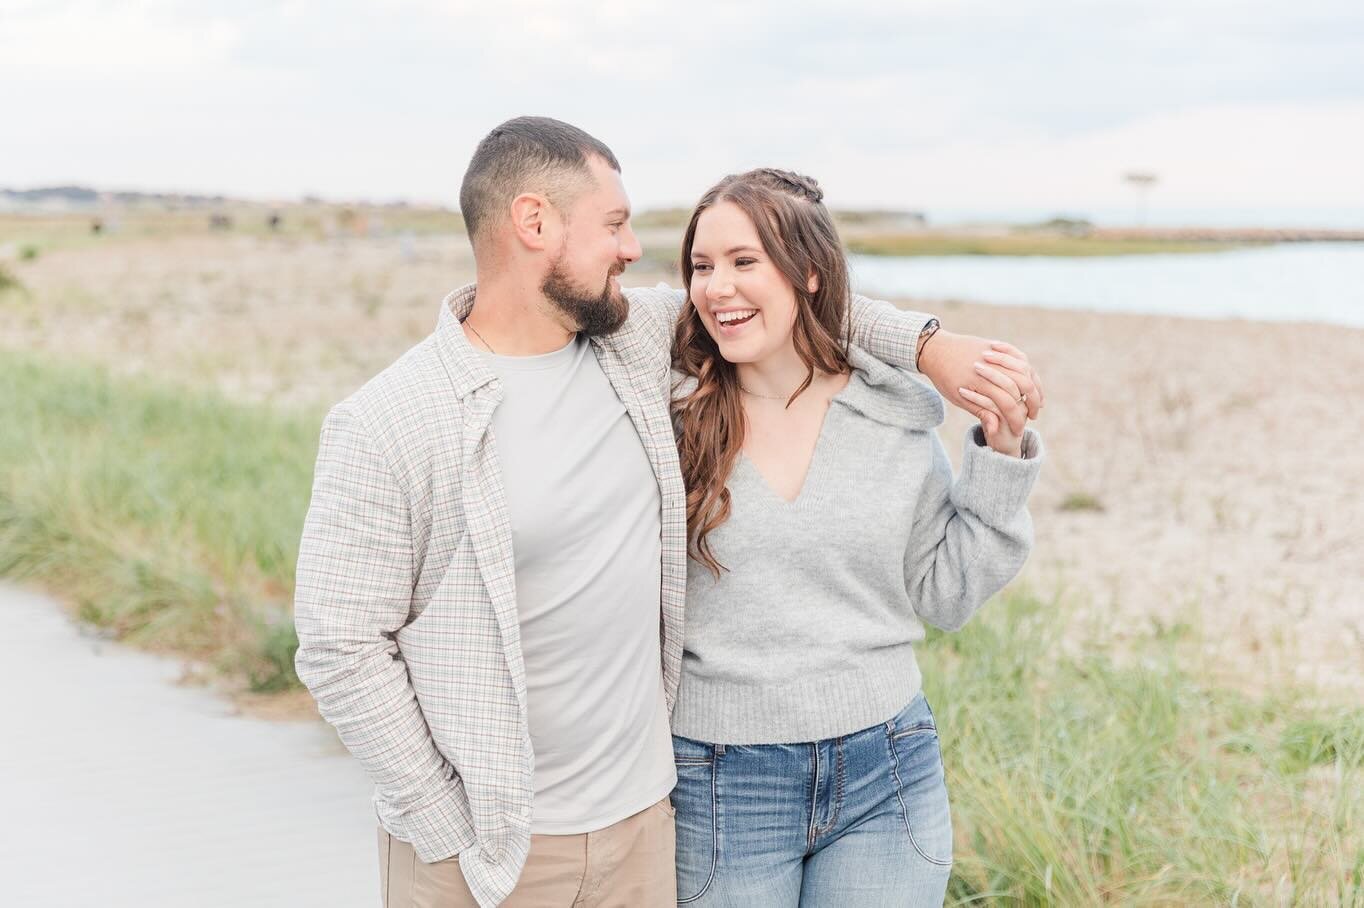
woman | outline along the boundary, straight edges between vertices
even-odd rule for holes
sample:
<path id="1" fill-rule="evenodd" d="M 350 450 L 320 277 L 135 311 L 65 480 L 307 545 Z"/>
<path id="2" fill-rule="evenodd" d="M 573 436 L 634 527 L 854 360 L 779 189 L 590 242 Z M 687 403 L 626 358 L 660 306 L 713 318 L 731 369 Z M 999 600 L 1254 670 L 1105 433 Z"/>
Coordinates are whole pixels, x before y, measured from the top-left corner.
<path id="1" fill-rule="evenodd" d="M 927 624 L 954 630 L 1020 570 L 1031 543 L 1031 522 L 1024 505 L 1040 466 L 1041 440 L 1030 430 L 1015 436 L 999 414 L 1021 396 L 1007 375 L 983 363 L 977 368 L 994 386 L 990 396 L 960 392 L 982 411 L 967 438 L 962 473 L 956 481 L 936 432 L 944 405 L 934 390 L 842 343 L 849 301 L 847 264 L 817 183 L 807 177 L 766 169 L 728 177 L 701 198 L 685 234 L 680 265 L 691 300 L 677 323 L 673 362 L 680 375 L 673 402 L 683 474 L 688 486 L 689 569 L 683 675 L 673 719 L 679 904 L 701 906 L 941 905 L 952 861 L 951 823 L 937 735 L 912 648 Z"/>

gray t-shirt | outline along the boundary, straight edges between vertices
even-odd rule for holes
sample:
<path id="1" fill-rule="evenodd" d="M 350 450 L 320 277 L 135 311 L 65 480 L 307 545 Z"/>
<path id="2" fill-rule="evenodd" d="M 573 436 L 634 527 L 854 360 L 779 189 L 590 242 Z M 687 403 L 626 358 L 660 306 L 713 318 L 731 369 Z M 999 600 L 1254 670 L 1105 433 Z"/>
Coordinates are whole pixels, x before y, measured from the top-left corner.
<path id="1" fill-rule="evenodd" d="M 588 339 L 580 334 L 564 348 L 541 356 L 516 357 L 482 354 L 504 384 L 504 395 L 491 420 L 506 489 L 512 533 L 521 642 L 526 674 L 529 728 L 534 754 L 533 834 L 578 834 L 604 828 L 657 802 L 675 786 L 675 775 L 660 661 L 661 515 L 657 481 L 633 423 L 598 362 Z"/>

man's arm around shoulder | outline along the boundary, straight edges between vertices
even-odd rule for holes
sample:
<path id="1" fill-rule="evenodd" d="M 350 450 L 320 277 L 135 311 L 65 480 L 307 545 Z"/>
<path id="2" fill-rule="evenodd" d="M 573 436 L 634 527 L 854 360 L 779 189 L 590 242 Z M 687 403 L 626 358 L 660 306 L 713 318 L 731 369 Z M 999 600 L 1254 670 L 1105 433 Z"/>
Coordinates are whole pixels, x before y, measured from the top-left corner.
<path id="1" fill-rule="evenodd" d="M 981 367 L 993 367 L 1005 372 L 1019 388 L 1019 398 L 1009 406 L 995 409 L 1015 433 L 1022 433 L 1027 420 L 1038 418 L 1044 401 L 1040 378 L 1022 351 L 1006 343 L 940 330 L 932 316 L 900 308 L 891 303 L 854 294 L 851 309 L 851 342 L 886 363 L 923 374 L 949 403 L 978 416 L 979 407 L 963 397 L 959 390 L 964 387 L 982 394 L 991 391 L 992 385 L 980 372 Z"/>

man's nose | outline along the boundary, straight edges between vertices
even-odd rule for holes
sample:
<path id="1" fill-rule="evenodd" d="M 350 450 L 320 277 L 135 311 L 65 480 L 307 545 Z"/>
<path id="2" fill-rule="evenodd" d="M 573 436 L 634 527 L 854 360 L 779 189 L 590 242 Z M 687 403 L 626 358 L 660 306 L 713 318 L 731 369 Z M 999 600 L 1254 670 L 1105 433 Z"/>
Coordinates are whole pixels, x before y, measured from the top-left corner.
<path id="1" fill-rule="evenodd" d="M 642 247 L 637 237 L 632 228 L 627 225 L 625 229 L 625 236 L 620 248 L 620 258 L 628 263 L 633 263 L 639 260 L 642 256 Z"/>

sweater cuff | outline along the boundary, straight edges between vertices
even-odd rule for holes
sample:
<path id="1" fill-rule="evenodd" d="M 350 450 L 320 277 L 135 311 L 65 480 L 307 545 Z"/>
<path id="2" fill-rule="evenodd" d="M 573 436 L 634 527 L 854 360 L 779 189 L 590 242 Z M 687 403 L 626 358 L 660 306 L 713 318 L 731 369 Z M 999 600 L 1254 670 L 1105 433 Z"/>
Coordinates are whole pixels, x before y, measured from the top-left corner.
<path id="1" fill-rule="evenodd" d="M 997 452 L 986 444 L 982 427 L 978 423 L 967 431 L 961 473 L 955 484 L 952 497 L 956 505 L 970 510 L 992 525 L 1003 524 L 1024 508 L 1040 470 L 1043 459 L 1043 448 L 1040 435 L 1033 429 L 1026 429 L 1022 441 L 1023 457 L 1015 457 Z"/>

